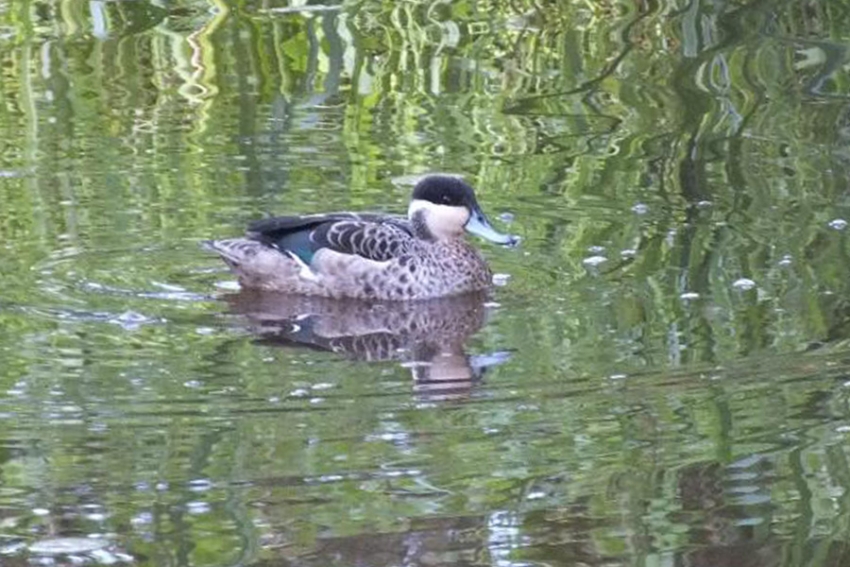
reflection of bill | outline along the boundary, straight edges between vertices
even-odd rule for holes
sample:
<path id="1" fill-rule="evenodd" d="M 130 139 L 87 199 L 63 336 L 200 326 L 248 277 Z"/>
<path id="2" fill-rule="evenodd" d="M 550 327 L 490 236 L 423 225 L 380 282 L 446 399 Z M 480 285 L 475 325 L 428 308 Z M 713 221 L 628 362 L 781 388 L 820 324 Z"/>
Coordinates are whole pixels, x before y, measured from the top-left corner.
<path id="1" fill-rule="evenodd" d="M 250 330 L 265 344 L 284 346 L 301 346 L 335 352 L 355 360 L 370 361 L 396 360 L 411 370 L 417 392 L 427 396 L 428 400 L 457 398 L 465 396 L 488 368 L 506 362 L 511 355 L 501 352 L 484 355 L 470 356 L 465 353 L 465 342 L 484 325 L 486 317 L 486 294 L 470 294 L 435 300 L 412 302 L 371 302 L 359 300 L 335 300 L 318 297 L 287 295 L 245 290 L 226 297 L 233 311 L 245 315 L 251 322 Z"/>
<path id="2" fill-rule="evenodd" d="M 457 352 L 441 352 L 432 357 L 426 362 L 415 362 L 411 365 L 415 391 L 425 396 L 427 400 L 432 401 L 443 399 L 454 399 L 466 395 L 475 383 L 481 379 L 488 368 L 507 362 L 511 354 L 507 352 L 496 352 L 491 354 L 467 356 L 461 347 Z"/>

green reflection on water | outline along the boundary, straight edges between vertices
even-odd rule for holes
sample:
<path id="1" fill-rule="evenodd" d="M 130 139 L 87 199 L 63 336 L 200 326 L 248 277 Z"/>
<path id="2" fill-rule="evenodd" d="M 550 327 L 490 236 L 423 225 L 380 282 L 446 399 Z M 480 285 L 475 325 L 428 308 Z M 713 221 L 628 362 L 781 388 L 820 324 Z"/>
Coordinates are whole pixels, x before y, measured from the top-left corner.
<path id="1" fill-rule="evenodd" d="M 148 565 L 327 564 L 651 564 L 669 561 L 708 566 L 751 556 L 752 565 L 840 565 L 846 550 L 848 265 L 846 247 L 848 130 L 847 2 L 362 2 L 327 5 L 265 1 L 0 1 L 0 365 L 0 440 L 0 551 L 10 562 L 26 562 L 25 545 L 50 537 L 113 533 L 111 557 Z M 247 221 L 270 212 L 357 209 L 405 211 L 410 176 L 428 171 L 462 172 L 475 184 L 485 207 L 524 237 L 515 251 L 480 245 L 509 284 L 496 290 L 484 326 L 450 354 L 479 356 L 511 350 L 510 360 L 447 387 L 424 379 L 422 367 L 389 360 L 368 364 L 341 347 L 336 354 L 265 341 L 245 313 L 220 299 L 217 285 L 231 277 L 196 247 L 201 239 L 238 234 Z M 419 362 L 416 341 L 404 343 L 399 360 Z"/>

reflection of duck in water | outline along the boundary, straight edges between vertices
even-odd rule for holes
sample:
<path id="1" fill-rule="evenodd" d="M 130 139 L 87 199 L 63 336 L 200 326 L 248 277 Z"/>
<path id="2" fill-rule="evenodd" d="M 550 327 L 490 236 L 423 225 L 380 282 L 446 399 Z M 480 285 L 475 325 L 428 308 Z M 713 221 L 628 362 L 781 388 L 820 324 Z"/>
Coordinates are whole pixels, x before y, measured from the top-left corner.
<path id="1" fill-rule="evenodd" d="M 250 225 L 247 237 L 206 242 L 205 247 L 219 254 L 238 276 L 242 287 L 326 297 L 390 300 L 426 299 L 449 296 L 487 289 L 491 284 L 491 271 L 479 253 L 463 239 L 463 232 L 467 231 L 500 244 L 515 244 L 515 237 L 498 233 L 490 225 L 477 202 L 472 188 L 459 178 L 443 175 L 430 175 L 421 179 L 415 187 L 409 207 L 408 218 L 381 214 L 333 213 L 301 216 L 268 218 Z"/>
<path id="2" fill-rule="evenodd" d="M 464 348 L 466 341 L 484 325 L 486 313 L 485 294 L 471 294 L 419 302 L 367 302 L 360 300 L 335 300 L 319 297 L 286 295 L 246 290 L 227 298 L 233 310 L 247 316 L 254 325 L 251 330 L 259 335 L 265 344 L 303 346 L 339 353 L 356 360 L 373 361 L 396 360 L 411 368 L 417 390 L 430 395 L 441 393 L 456 395 L 467 391 L 488 367 L 505 362 L 510 356 L 505 353 L 468 357 Z"/>

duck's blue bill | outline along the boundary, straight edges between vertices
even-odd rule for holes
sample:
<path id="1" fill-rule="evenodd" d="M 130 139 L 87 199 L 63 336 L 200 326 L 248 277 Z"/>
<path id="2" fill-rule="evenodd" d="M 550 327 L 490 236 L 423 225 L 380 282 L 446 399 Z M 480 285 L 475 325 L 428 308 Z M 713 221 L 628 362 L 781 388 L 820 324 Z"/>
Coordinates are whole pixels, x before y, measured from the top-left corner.
<path id="1" fill-rule="evenodd" d="M 483 213 L 479 209 L 472 212 L 469 220 L 464 227 L 466 231 L 498 244 L 512 246 L 518 244 L 519 238 L 512 235 L 499 233 L 492 227 Z"/>

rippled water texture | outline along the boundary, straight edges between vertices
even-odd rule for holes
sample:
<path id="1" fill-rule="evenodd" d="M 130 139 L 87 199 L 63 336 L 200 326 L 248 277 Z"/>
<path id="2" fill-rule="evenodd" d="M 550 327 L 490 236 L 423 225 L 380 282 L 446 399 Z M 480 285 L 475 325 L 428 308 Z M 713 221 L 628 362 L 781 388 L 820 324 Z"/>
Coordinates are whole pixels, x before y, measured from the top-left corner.
<path id="1" fill-rule="evenodd" d="M 850 2 L 844 0 L 710 1 L 669 0 L 360 1 L 326 4 L 279 0 L 0 0 L 0 561 L 3 565 L 274 566 L 829 566 L 850 564 L 850 268 L 847 237 L 850 215 Z M 221 262 L 198 247 L 203 239 L 239 235 L 248 221 L 272 213 L 368 209 L 404 213 L 414 177 L 433 170 L 460 174 L 477 187 L 479 200 L 499 230 L 520 234 L 522 245 L 511 250 L 476 241 L 500 277 L 492 294 L 407 305 L 290 299 L 241 292 Z"/>

